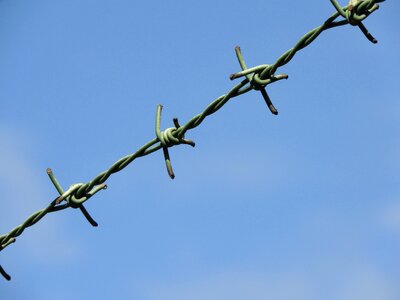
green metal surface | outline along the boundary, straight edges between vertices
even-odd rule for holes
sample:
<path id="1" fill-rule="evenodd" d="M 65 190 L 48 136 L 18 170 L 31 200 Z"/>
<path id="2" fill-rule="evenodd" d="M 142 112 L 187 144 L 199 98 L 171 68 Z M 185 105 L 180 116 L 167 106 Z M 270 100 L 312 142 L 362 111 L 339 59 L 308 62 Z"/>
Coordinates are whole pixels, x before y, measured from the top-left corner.
<path id="1" fill-rule="evenodd" d="M 162 148 L 168 174 L 172 179 L 176 176 L 173 171 L 168 150 L 171 147 L 182 144 L 195 146 L 194 142 L 184 138 L 186 132 L 199 126 L 207 116 L 213 114 L 223 107 L 228 101 L 235 97 L 253 90 L 260 91 L 268 107 L 273 114 L 279 114 L 267 93 L 266 87 L 273 82 L 289 78 L 286 74 L 274 75 L 278 68 L 286 64 L 294 57 L 296 53 L 310 44 L 325 30 L 349 24 L 354 26 L 358 26 L 367 39 L 373 43 L 377 42 L 362 23 L 367 17 L 379 7 L 377 4 L 386 0 L 351 0 L 348 6 L 343 7 L 335 0 L 330 0 L 337 11 L 321 25 L 305 34 L 294 47 L 288 50 L 278 58 L 274 64 L 263 64 L 255 67 L 247 68 L 239 46 L 235 50 L 241 71 L 231 75 L 230 80 L 245 77 L 242 81 L 235 86 L 226 94 L 219 97 L 209 104 L 202 113 L 195 116 L 185 124 L 181 126 L 176 118 L 173 120 L 174 126 L 161 131 L 161 118 L 162 106 L 158 104 L 156 112 L 155 133 L 156 137 L 145 144 L 134 153 L 120 159 L 107 170 L 101 173 L 89 182 L 73 184 L 65 192 L 58 182 L 51 169 L 46 170 L 59 195 L 45 208 L 33 214 L 22 224 L 16 227 L 6 234 L 0 236 L 0 251 L 16 241 L 17 237 L 23 233 L 25 229 L 37 223 L 47 214 L 69 208 L 78 208 L 93 227 L 98 225 L 86 210 L 83 204 L 98 192 L 108 187 L 104 183 L 111 175 L 124 169 L 137 158 L 148 155 Z M 0 274 L 9 281 L 11 278 L 0 265 Z M 341 16 L 342 20 L 336 21 Z"/>

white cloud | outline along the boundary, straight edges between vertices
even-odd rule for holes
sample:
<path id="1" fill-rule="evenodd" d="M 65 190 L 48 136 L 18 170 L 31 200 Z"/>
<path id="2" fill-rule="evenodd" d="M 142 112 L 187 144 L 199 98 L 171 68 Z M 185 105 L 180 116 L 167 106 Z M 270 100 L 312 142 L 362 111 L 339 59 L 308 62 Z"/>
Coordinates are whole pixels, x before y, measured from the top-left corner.
<path id="1" fill-rule="evenodd" d="M 45 174 L 37 174 L 33 170 L 32 164 L 25 158 L 28 151 L 29 143 L 24 143 L 24 136 L 18 131 L 0 128 L 0 139 L 1 143 L 0 152 L 0 195 L 1 199 L 0 206 L 0 235 L 4 234 L 16 226 L 20 224 L 29 216 L 33 213 L 43 208 L 50 202 L 49 195 L 43 192 L 45 189 L 37 179 L 41 175 L 45 176 Z M 45 261 L 51 263 L 69 258 L 76 257 L 79 252 L 79 246 L 75 243 L 62 231 L 63 225 L 57 219 L 57 225 L 54 219 L 46 216 L 36 225 L 39 231 L 32 232 L 32 228 L 28 228 L 21 236 L 17 238 L 17 243 L 22 245 L 22 250 L 25 254 L 41 261 Z"/>

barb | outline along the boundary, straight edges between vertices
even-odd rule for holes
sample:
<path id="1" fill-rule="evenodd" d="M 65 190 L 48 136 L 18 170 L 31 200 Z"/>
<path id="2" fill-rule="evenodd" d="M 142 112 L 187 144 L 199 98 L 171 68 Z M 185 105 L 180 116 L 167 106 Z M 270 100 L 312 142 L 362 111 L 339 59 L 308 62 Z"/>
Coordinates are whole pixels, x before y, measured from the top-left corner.
<path id="1" fill-rule="evenodd" d="M 173 121 L 175 125 L 175 128 L 169 128 L 164 131 L 160 131 L 161 118 L 161 114 L 163 106 L 161 104 L 157 106 L 156 117 L 156 121 L 155 132 L 158 140 L 163 149 L 163 152 L 165 160 L 167 171 L 171 179 L 174 179 L 175 177 L 170 160 L 168 148 L 175 145 L 184 144 L 190 145 L 194 148 L 195 144 L 193 141 L 185 139 L 183 136 L 177 137 L 177 131 L 180 127 L 178 119 L 174 117 Z"/>
<path id="2" fill-rule="evenodd" d="M 292 60 L 296 53 L 313 42 L 323 31 L 348 24 L 359 27 L 368 40 L 374 43 L 377 42 L 362 23 L 370 14 L 379 8 L 378 3 L 386 0 L 350 0 L 349 6 L 341 7 L 336 0 L 330 0 L 336 10 L 322 25 L 305 34 L 294 47 L 288 50 L 278 58 L 274 64 L 263 64 L 255 67 L 247 68 L 239 46 L 234 49 L 242 71 L 230 75 L 230 80 L 245 77 L 227 93 L 219 97 L 209 104 L 202 113 L 195 116 L 184 125 L 180 125 L 177 118 L 172 119 L 175 126 L 162 131 L 160 130 L 162 106 L 157 105 L 155 131 L 156 137 L 145 144 L 134 153 L 126 156 L 117 161 L 107 170 L 101 173 L 89 182 L 73 184 L 65 192 L 54 175 L 51 169 L 47 169 L 48 176 L 59 194 L 47 207 L 33 214 L 22 224 L 16 227 L 8 233 L 0 236 L 0 251 L 16 241 L 17 237 L 21 235 L 25 229 L 37 223 L 47 214 L 69 208 L 79 208 L 83 215 L 92 226 L 98 226 L 83 205 L 87 200 L 100 191 L 107 188 L 105 182 L 111 175 L 124 169 L 136 159 L 140 157 L 145 156 L 162 149 L 168 174 L 173 179 L 175 175 L 172 169 L 169 152 L 169 148 L 182 144 L 195 146 L 194 142 L 184 138 L 186 132 L 199 126 L 206 117 L 218 111 L 231 99 L 253 90 L 260 91 L 269 109 L 275 115 L 279 114 L 266 91 L 266 86 L 277 81 L 289 78 L 286 74 L 274 75 L 277 70 Z M 12 279 L 0 265 L 0 274 L 8 280 Z M 341 21 L 335 21 L 339 17 L 343 17 Z"/>
<path id="3" fill-rule="evenodd" d="M 47 173 L 51 181 L 60 195 L 59 199 L 58 197 L 55 203 L 59 204 L 63 199 L 63 194 L 65 193 L 63 189 L 56 178 L 55 177 L 51 169 L 49 168 L 48 167 L 47 172 Z M 99 225 L 98 224 L 90 215 L 83 205 L 84 204 L 76 205 L 72 203 L 71 202 L 71 207 L 75 208 L 79 208 L 87 220 L 93 227 L 97 227 Z M 101 189 L 105 189 L 108 187 L 107 186 L 103 184 L 104 185 L 99 185 L 98 189 L 94 191 L 94 193 L 100 190 Z"/>
<path id="4" fill-rule="evenodd" d="M 350 0 L 349 5 L 345 8 L 341 8 L 341 7 L 336 0 L 330 0 L 333 5 L 341 16 L 346 19 L 348 23 L 354 26 L 358 26 L 362 32 L 368 40 L 375 44 L 378 42 L 368 31 L 366 27 L 363 25 L 362 21 L 367 17 L 374 11 L 380 7 L 377 3 L 384 2 L 385 0 L 370 1 L 360 0 Z"/>

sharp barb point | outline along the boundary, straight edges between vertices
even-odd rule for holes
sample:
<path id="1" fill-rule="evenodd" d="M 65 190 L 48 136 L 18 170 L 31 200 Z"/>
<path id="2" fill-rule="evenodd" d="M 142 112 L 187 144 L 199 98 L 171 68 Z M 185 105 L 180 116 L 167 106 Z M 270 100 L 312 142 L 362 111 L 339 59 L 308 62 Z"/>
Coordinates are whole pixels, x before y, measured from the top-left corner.
<path id="1" fill-rule="evenodd" d="M 277 115 L 278 115 L 278 112 L 274 106 L 269 106 L 269 108 L 272 114 Z"/>
<path id="2" fill-rule="evenodd" d="M 8 281 L 12 280 L 11 279 L 11 276 L 7 273 L 5 271 L 0 264 L 0 274 Z"/>
<path id="3" fill-rule="evenodd" d="M 179 122 L 178 118 L 173 118 L 173 122 L 176 128 L 177 129 L 181 127 Z"/>
<path id="4" fill-rule="evenodd" d="M 98 227 L 98 224 L 91 216 L 83 205 L 82 205 L 79 207 L 81 211 L 89 223 L 94 227 Z"/>
<path id="5" fill-rule="evenodd" d="M 378 42 L 368 30 L 361 22 L 358 25 L 358 26 L 367 39 L 371 42 L 375 44 L 379 43 Z"/>

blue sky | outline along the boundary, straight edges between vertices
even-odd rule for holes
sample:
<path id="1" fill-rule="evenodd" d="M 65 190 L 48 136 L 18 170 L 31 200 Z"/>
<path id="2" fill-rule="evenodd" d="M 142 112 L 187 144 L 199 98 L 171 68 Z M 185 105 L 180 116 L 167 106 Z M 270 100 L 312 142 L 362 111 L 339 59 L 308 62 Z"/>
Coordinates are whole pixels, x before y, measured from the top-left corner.
<path id="1" fill-rule="evenodd" d="M 380 42 L 376 45 L 369 43 L 355 26 L 340 27 L 324 33 L 280 71 L 289 74 L 290 79 L 269 86 L 270 95 L 280 113 L 277 117 L 270 114 L 259 93 L 253 92 L 234 99 L 186 136 L 196 141 L 196 148 L 182 146 L 169 149 L 176 177 L 173 181 L 167 176 L 161 151 L 142 158 L 108 180 L 109 188 L 90 199 L 86 206 L 100 226 L 93 229 L 78 211 L 72 209 L 49 215 L 39 223 L 25 231 L 18 241 L 0 253 L 0 264 L 14 277 L 10 283 L 0 279 L 0 298 L 13 300 L 38 299 L 94 299 L 183 300 L 250 299 L 303 300 L 307 299 L 400 300 L 400 200 L 399 175 L 400 86 L 397 73 L 400 66 L 399 2 L 387 1 L 364 23 Z M 65 189 L 73 183 L 87 182 L 123 156 L 133 152 L 154 137 L 154 120 L 157 103 L 164 104 L 162 128 L 171 127 L 174 116 L 184 123 L 233 86 L 228 75 L 239 70 L 233 47 L 240 44 L 248 66 L 272 63 L 307 31 L 321 24 L 334 10 L 329 1 L 204 1 L 98 1 L 1 0 L 0 8 L 0 235 L 21 223 L 32 213 L 45 207 L 57 194 L 44 171 L 50 166 Z"/>

